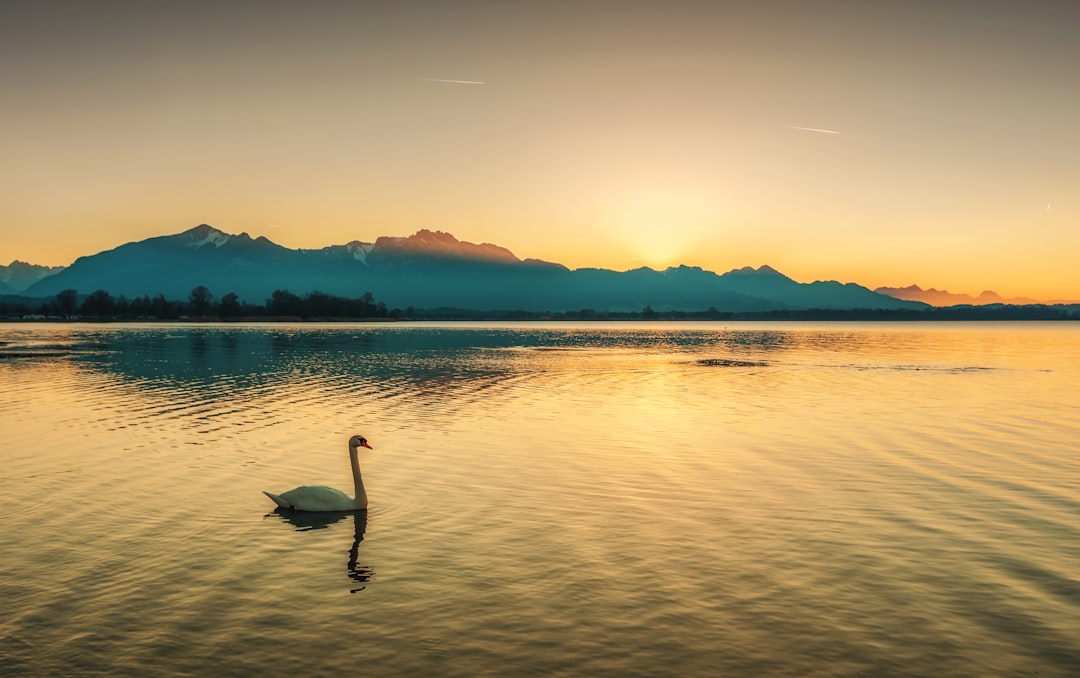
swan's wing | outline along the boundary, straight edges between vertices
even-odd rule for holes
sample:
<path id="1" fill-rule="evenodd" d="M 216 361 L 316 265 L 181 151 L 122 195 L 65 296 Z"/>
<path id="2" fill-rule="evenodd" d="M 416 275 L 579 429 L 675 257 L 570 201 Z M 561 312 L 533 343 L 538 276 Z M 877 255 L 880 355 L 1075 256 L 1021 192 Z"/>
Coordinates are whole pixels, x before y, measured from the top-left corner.
<path id="1" fill-rule="evenodd" d="M 356 509 L 354 500 L 341 491 L 336 489 L 323 486 L 302 486 L 283 493 L 279 497 L 285 500 L 291 508 L 307 511 L 341 511 Z"/>

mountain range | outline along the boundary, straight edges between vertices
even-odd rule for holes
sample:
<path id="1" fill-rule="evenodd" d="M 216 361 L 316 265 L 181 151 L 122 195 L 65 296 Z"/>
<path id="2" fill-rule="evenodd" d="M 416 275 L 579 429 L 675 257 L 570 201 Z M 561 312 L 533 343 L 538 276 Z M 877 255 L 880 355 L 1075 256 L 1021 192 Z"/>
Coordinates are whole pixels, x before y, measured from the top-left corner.
<path id="1" fill-rule="evenodd" d="M 896 298 L 922 302 L 935 306 L 943 306 L 966 305 L 981 306 L 995 304 L 1028 305 L 1041 303 L 1036 300 L 1028 298 L 1005 298 L 993 291 L 987 290 L 974 297 L 967 294 L 959 294 L 933 288 L 923 289 L 917 285 L 913 284 L 906 287 L 899 288 L 893 287 L 878 287 L 873 291 Z"/>
<path id="2" fill-rule="evenodd" d="M 0 294 L 16 294 L 25 290 L 40 280 L 63 270 L 65 267 L 53 267 L 36 265 L 16 260 L 6 266 L 0 265 Z"/>
<path id="3" fill-rule="evenodd" d="M 660 271 L 645 267 L 622 272 L 596 268 L 570 269 L 560 264 L 518 257 L 499 245 L 466 243 L 442 231 L 421 230 L 407 237 L 380 237 L 373 243 L 353 242 L 316 249 L 291 249 L 246 233 L 231 235 L 205 224 L 177 234 L 150 238 L 81 258 L 60 271 L 49 271 L 19 291 L 31 272 L 19 261 L 20 275 L 8 274 L 3 283 L 26 297 L 49 297 L 69 288 L 85 294 L 101 289 L 119 297 L 164 296 L 169 299 L 187 299 L 194 286 L 205 285 L 216 297 L 232 292 L 251 303 L 262 303 L 278 288 L 299 294 L 317 291 L 354 298 L 369 292 L 389 307 L 454 308 L 481 310 L 565 311 L 589 308 L 598 311 L 639 311 L 648 305 L 657 311 L 697 311 L 711 309 L 726 312 L 821 309 L 924 309 L 925 303 L 895 298 L 852 283 L 829 281 L 799 283 L 768 266 L 746 267 L 719 274 L 697 267 L 679 266 Z M 31 274 L 43 273 L 38 266 Z"/>

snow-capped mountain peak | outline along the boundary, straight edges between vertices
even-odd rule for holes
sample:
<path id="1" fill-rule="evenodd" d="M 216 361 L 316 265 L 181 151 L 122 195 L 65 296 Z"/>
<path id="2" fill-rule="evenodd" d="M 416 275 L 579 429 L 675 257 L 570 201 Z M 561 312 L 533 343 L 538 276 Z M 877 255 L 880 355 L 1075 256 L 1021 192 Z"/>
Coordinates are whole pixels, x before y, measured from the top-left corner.
<path id="1" fill-rule="evenodd" d="M 368 255 L 374 247 L 374 243 L 367 243 L 355 240 L 347 243 L 343 246 L 348 254 L 354 259 L 362 263 L 366 263 Z"/>
<path id="2" fill-rule="evenodd" d="M 231 236 L 207 224 L 203 224 L 184 232 L 180 235 L 186 239 L 185 245 L 189 247 L 197 248 L 209 245 L 216 248 L 220 247 L 229 241 Z"/>

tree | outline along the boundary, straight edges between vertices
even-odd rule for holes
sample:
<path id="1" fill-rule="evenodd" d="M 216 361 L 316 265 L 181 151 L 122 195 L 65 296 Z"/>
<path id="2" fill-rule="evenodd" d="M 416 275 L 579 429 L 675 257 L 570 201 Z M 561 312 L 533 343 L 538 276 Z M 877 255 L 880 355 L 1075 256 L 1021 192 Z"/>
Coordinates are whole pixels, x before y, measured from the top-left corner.
<path id="1" fill-rule="evenodd" d="M 336 315 L 334 308 L 339 299 L 320 291 L 312 291 L 305 296 L 304 301 L 304 309 L 303 316 L 319 316 L 324 317 Z"/>
<path id="2" fill-rule="evenodd" d="M 359 300 L 360 304 L 359 317 L 367 317 L 373 315 L 376 310 L 373 294 L 369 291 L 362 294 Z"/>
<path id="3" fill-rule="evenodd" d="M 106 290 L 100 289 L 87 296 L 82 305 L 81 310 L 83 315 L 102 317 L 111 316 L 114 314 L 116 306 L 114 299 Z"/>
<path id="4" fill-rule="evenodd" d="M 148 295 L 133 298 L 129 305 L 129 312 L 133 317 L 140 318 L 150 315 L 151 311 L 151 303 Z"/>
<path id="5" fill-rule="evenodd" d="M 157 318 L 166 318 L 169 314 L 169 304 L 163 294 L 159 294 L 151 301 L 151 314 Z"/>
<path id="6" fill-rule="evenodd" d="M 242 313 L 242 308 L 237 293 L 231 292 L 222 297 L 219 303 L 219 315 L 224 318 L 232 318 L 239 317 Z"/>
<path id="7" fill-rule="evenodd" d="M 56 295 L 56 301 L 59 308 L 66 318 L 70 319 L 77 305 L 78 299 L 78 292 L 74 289 L 65 289 Z"/>
<path id="8" fill-rule="evenodd" d="M 286 290 L 279 289 L 274 291 L 271 297 L 267 302 L 267 307 L 271 315 L 282 316 L 291 315 L 300 316 L 302 302 L 300 298 Z"/>
<path id="9" fill-rule="evenodd" d="M 189 299 L 193 315 L 198 316 L 205 316 L 209 310 L 214 297 L 205 286 L 200 285 L 194 288 L 191 292 Z"/>

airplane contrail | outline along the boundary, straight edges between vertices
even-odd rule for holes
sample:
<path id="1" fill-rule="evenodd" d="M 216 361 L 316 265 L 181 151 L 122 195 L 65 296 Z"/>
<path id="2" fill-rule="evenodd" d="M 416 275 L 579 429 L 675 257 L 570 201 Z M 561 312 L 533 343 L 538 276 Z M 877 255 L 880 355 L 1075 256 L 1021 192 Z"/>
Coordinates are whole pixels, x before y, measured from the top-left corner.
<path id="1" fill-rule="evenodd" d="M 483 85 L 487 82 L 481 81 L 458 80 L 448 79 L 426 78 L 421 78 L 421 80 L 431 82 L 437 82 L 457 84 L 478 85 Z"/>
<path id="2" fill-rule="evenodd" d="M 820 133 L 831 134 L 840 134 L 840 132 L 832 130 L 825 129 L 804 127 L 798 126 L 792 126 L 791 129 Z"/>

